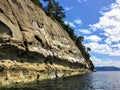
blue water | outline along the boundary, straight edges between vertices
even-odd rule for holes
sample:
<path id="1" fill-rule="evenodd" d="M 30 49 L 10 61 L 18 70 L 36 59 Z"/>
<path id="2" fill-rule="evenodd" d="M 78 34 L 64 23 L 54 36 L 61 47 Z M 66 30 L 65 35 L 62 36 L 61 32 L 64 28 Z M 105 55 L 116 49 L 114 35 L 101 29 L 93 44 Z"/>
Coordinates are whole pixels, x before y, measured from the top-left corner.
<path id="1" fill-rule="evenodd" d="M 102 71 L 98 72 L 91 73 L 84 75 L 74 76 L 66 78 L 62 78 L 51 80 L 42 81 L 26 84 L 17 84 L 13 86 L 11 86 L 4 88 L 0 88 L 0 90 L 120 90 L 120 71 L 109 71 L 105 72 L 107 71 L 100 72 Z"/>

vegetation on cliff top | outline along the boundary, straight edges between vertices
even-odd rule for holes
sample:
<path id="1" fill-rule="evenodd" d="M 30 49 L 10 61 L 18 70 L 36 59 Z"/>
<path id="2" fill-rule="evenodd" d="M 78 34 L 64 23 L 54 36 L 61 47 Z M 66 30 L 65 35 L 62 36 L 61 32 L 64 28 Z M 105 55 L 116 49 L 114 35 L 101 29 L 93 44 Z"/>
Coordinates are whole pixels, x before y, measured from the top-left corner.
<path id="1" fill-rule="evenodd" d="M 38 1 L 40 0 L 31 0 L 33 3 L 42 8 L 43 6 L 41 5 L 43 4 Z"/>
<path id="2" fill-rule="evenodd" d="M 90 63 L 92 64 L 92 62 L 90 60 L 90 54 L 88 52 L 92 50 L 88 47 L 85 47 L 83 43 L 84 39 L 84 37 L 83 36 L 79 36 L 75 35 L 74 30 L 74 29 L 70 27 L 69 23 L 66 25 L 63 20 L 66 16 L 66 15 L 62 6 L 60 6 L 59 2 L 57 2 L 54 0 L 43 0 L 44 2 L 45 4 L 46 2 L 46 6 L 43 6 L 42 3 L 39 2 L 39 0 L 31 0 L 31 1 L 42 8 L 48 16 L 54 20 L 57 20 L 66 31 L 69 35 L 70 37 L 79 49 L 80 50 L 82 54 L 85 59 L 86 60 Z"/>

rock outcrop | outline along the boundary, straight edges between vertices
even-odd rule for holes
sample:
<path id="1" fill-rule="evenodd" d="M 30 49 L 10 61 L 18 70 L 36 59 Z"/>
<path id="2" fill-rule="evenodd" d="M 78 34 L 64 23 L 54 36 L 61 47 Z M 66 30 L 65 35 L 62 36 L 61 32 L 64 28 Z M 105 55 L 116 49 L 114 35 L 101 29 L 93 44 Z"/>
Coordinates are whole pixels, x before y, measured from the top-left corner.
<path id="1" fill-rule="evenodd" d="M 42 10 L 31 2 L 31 0 L 0 0 L 0 60 L 10 60 L 18 62 L 40 63 L 41 65 L 42 63 L 49 64 L 56 64 L 70 67 L 71 69 L 86 68 L 90 69 L 90 66 L 83 57 L 81 53 L 74 43 L 70 38 L 66 31 L 65 31 L 57 21 L 54 21 L 47 16 L 45 14 Z"/>

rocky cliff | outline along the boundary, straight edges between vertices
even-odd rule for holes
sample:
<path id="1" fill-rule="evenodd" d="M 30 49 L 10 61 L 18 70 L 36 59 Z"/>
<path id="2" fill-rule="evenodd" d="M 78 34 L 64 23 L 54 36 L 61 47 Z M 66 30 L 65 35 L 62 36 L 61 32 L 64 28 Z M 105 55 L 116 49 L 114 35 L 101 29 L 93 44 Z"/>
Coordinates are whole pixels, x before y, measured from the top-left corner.
<path id="1" fill-rule="evenodd" d="M 68 67 L 72 69 L 84 68 L 88 68 L 88 70 L 90 66 L 83 57 L 81 53 L 74 43 L 70 38 L 66 31 L 64 30 L 63 29 L 60 24 L 56 21 L 51 20 L 48 16 L 46 16 L 44 12 L 38 7 L 31 2 L 31 0 L 0 0 L 0 60 L 12 60 L 10 61 L 25 63 L 23 62 L 36 63 L 43 64 L 43 63 L 52 65 L 54 64 L 58 65 L 62 65 Z"/>

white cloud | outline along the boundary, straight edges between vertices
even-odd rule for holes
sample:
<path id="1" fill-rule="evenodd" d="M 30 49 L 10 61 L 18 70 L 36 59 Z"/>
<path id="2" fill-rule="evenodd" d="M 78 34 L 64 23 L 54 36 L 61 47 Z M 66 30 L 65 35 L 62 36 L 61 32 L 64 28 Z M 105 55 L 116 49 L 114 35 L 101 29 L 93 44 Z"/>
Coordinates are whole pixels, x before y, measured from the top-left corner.
<path id="1" fill-rule="evenodd" d="M 101 36 L 102 34 L 104 38 L 104 39 L 103 43 L 105 44 L 96 43 L 92 42 L 85 45 L 89 45 L 87 46 L 92 47 L 92 50 L 97 53 L 106 54 L 110 55 L 111 56 L 120 56 L 120 43 L 119 45 L 120 41 L 120 0 L 116 0 L 116 2 L 110 5 L 107 9 L 107 11 L 101 12 L 102 14 L 103 15 L 99 18 L 99 22 L 92 25 L 90 25 L 91 29 L 95 32 L 102 32 Z"/>
<path id="2" fill-rule="evenodd" d="M 118 44 L 112 45 L 113 48 L 119 48 L 120 50 L 120 43 Z"/>
<path id="3" fill-rule="evenodd" d="M 84 34 L 91 34 L 91 31 L 86 29 L 78 29 L 78 31 Z"/>
<path id="4" fill-rule="evenodd" d="M 102 30 L 103 31 L 103 35 L 107 37 L 105 41 L 106 43 L 111 44 L 113 42 L 119 42 L 120 40 L 120 0 L 117 0 L 116 3 L 112 4 L 109 11 L 105 12 L 102 13 L 103 16 L 101 17 L 100 18 L 98 23 L 91 25 L 90 25 L 93 30 Z"/>
<path id="5" fill-rule="evenodd" d="M 64 22 L 66 23 L 64 24 L 69 25 L 74 28 L 76 27 L 74 23 L 66 21 Z"/>
<path id="6" fill-rule="evenodd" d="M 118 61 L 113 60 L 109 60 L 105 61 L 107 60 L 102 60 L 98 58 L 94 57 L 91 58 L 91 59 L 93 62 L 95 66 L 113 66 L 120 67 L 120 62 Z"/>
<path id="7" fill-rule="evenodd" d="M 82 24 L 82 21 L 80 19 L 76 19 L 75 18 L 74 23 L 78 24 Z"/>
<path id="8" fill-rule="evenodd" d="M 86 36 L 85 39 L 88 40 L 89 40 L 93 42 L 98 42 L 102 40 L 103 39 L 96 35 L 92 35 L 90 36 Z"/>
<path id="9" fill-rule="evenodd" d="M 110 56 L 120 56 L 120 48 L 116 46 L 116 48 L 114 48 L 110 45 L 104 44 L 100 44 L 95 42 L 92 42 L 85 44 L 85 46 L 90 47 L 92 50 L 92 52 L 102 54 L 106 54 Z"/>
<path id="10" fill-rule="evenodd" d="M 74 8 L 72 7 L 65 7 L 65 10 L 69 11 L 70 10 Z"/>

